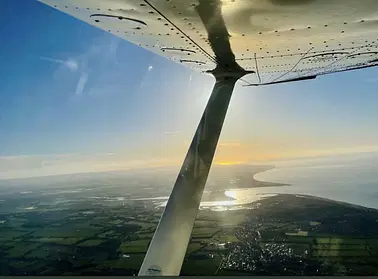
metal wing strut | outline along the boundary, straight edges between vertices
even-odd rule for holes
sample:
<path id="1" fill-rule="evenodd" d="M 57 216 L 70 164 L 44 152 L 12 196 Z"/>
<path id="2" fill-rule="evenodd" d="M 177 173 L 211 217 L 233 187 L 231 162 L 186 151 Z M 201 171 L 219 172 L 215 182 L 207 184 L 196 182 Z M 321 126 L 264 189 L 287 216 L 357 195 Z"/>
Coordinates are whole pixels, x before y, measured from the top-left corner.
<path id="1" fill-rule="evenodd" d="M 222 127 L 231 97 L 234 86 L 237 79 L 233 78 L 227 79 L 221 78 L 216 80 L 214 88 L 189 149 L 165 209 L 152 240 L 141 268 L 138 274 L 147 276 L 154 275 L 179 275 L 185 255 L 206 182 Z"/>
<path id="2" fill-rule="evenodd" d="M 201 0 L 197 7 L 197 11 L 207 31 L 210 44 L 216 56 L 217 68 L 211 72 L 216 77 L 216 82 L 189 149 L 165 209 L 152 240 L 138 275 L 146 276 L 153 275 L 179 275 L 190 238 L 195 219 L 197 215 L 199 207 L 218 141 L 229 104 L 236 81 L 249 72 L 242 69 L 236 62 L 230 47 L 229 36 L 221 14 L 221 4 L 219 0 Z"/>

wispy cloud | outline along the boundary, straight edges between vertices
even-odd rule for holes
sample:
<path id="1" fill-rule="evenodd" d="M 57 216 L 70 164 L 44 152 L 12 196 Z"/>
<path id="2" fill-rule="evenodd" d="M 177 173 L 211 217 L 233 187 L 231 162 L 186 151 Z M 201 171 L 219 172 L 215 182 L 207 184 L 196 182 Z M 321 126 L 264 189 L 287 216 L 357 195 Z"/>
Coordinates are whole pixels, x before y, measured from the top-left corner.
<path id="1" fill-rule="evenodd" d="M 82 95 L 83 92 L 86 84 L 88 80 L 88 74 L 84 72 L 85 73 L 82 73 L 77 84 L 76 88 L 75 95 Z"/>
<path id="2" fill-rule="evenodd" d="M 48 57 L 40 57 L 41 60 L 47 61 L 59 64 L 64 66 L 73 72 L 74 72 L 78 71 L 79 67 L 79 65 L 77 61 L 73 59 L 63 60 L 56 59 Z"/>
<path id="3" fill-rule="evenodd" d="M 81 53 L 71 54 L 62 59 L 58 59 L 58 58 L 45 56 L 39 57 L 40 60 L 47 61 L 58 65 L 52 75 L 53 79 L 60 83 L 63 82 L 67 82 L 71 87 L 70 92 L 72 95 L 68 98 L 72 99 L 85 93 L 90 94 L 93 92 L 99 92 L 99 89 L 109 88 L 111 83 L 107 77 L 109 76 L 108 71 L 101 71 L 103 67 L 95 73 L 91 71 L 95 65 L 119 65 L 117 58 L 117 52 L 121 39 L 113 39 L 109 40 L 102 38 L 95 39 L 93 43 L 88 46 L 87 50 Z M 90 83 L 90 84 L 96 88 L 89 88 L 89 81 L 95 81 Z M 59 58 L 63 56 L 59 54 Z"/>
<path id="4" fill-rule="evenodd" d="M 109 47 L 109 57 L 114 63 L 118 65 L 119 64 L 117 58 L 117 52 L 120 41 L 120 39 L 118 38 L 116 38 L 112 40 Z"/>
<path id="5" fill-rule="evenodd" d="M 140 84 L 140 88 L 142 88 L 144 85 L 147 79 L 149 73 L 152 71 L 153 67 L 151 64 L 147 69 L 147 72 L 144 76 Z"/>
<path id="6" fill-rule="evenodd" d="M 53 75 L 56 79 L 63 80 L 67 79 L 67 74 L 66 69 L 73 73 L 79 74 L 80 75 L 74 91 L 75 96 L 79 96 L 83 94 L 84 90 L 89 78 L 88 74 L 86 70 L 87 59 L 83 59 L 79 56 L 74 58 L 70 58 L 66 60 L 62 60 L 49 57 L 40 57 L 40 59 L 46 61 L 61 65 L 56 69 Z"/>

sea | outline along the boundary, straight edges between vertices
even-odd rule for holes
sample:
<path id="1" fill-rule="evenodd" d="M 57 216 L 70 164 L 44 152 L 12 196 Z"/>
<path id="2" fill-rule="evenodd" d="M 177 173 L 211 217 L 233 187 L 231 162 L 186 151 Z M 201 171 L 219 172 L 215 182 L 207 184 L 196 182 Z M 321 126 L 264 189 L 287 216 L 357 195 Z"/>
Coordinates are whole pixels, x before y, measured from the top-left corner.
<path id="1" fill-rule="evenodd" d="M 290 186 L 276 187 L 269 187 L 254 189 L 249 189 L 238 195 L 285 194 L 307 195 L 334 200 L 367 207 L 378 209 L 378 152 L 372 153 L 352 154 L 310 159 L 301 159 L 288 161 L 276 162 L 276 168 L 254 175 L 256 180 L 290 184 Z"/>
<path id="2" fill-rule="evenodd" d="M 265 198 L 280 194 L 287 194 L 312 196 L 366 207 L 378 209 L 378 152 L 370 153 L 350 154 L 316 158 L 297 159 L 295 160 L 274 162 L 275 166 L 273 169 L 256 174 L 254 178 L 261 181 L 289 184 L 288 186 L 237 189 L 231 188 L 224 192 L 226 196 L 234 198 L 234 200 L 211 202 L 201 201 L 201 208 L 210 208 L 213 210 L 221 210 L 238 209 L 247 204 L 261 200 Z M 235 186 L 230 183 L 230 187 Z"/>

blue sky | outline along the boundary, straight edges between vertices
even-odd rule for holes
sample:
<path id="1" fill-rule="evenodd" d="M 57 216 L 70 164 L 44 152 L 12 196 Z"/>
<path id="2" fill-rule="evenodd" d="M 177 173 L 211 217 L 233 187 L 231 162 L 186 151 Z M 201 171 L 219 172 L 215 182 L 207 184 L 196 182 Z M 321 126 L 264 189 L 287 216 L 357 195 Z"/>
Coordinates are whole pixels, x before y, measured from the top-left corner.
<path id="1" fill-rule="evenodd" d="M 212 77 L 199 74 L 71 17 L 35 1 L 19 1 L 3 0 L 0 5 L 3 12 L 0 21 L 0 33 L 3 38 L 0 47 L 0 178 L 53 174 L 58 172 L 95 171 L 149 165 L 180 164 L 184 156 L 207 101 L 214 81 Z M 222 134 L 215 161 L 238 162 L 326 154 L 336 151 L 342 152 L 375 150 L 378 145 L 378 68 L 325 76 L 313 81 L 257 88 L 236 87 Z"/>

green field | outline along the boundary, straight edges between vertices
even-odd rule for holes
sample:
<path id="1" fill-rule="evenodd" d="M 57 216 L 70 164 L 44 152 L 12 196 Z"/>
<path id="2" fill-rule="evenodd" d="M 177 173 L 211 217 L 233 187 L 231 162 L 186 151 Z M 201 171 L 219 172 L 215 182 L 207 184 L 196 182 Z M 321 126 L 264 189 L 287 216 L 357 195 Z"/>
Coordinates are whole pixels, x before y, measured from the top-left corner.
<path id="1" fill-rule="evenodd" d="M 24 270 L 28 267 L 33 265 L 34 264 L 33 262 L 21 261 L 12 261 L 10 264 L 10 266 L 17 269 Z"/>
<path id="2" fill-rule="evenodd" d="M 289 235 L 291 236 L 286 236 L 286 241 L 289 243 L 297 243 L 312 244 L 313 242 L 313 237 L 301 236 L 293 236 Z"/>
<path id="3" fill-rule="evenodd" d="M 238 238 L 233 234 L 230 234 L 226 235 L 222 235 L 216 238 L 220 241 L 219 242 L 223 243 L 230 242 L 239 242 Z"/>
<path id="4" fill-rule="evenodd" d="M 18 239 L 23 236 L 27 234 L 27 232 L 23 231 L 11 231 L 13 230 L 1 231 L 0 229 L 0 240 L 1 242 L 6 241 Z"/>
<path id="5" fill-rule="evenodd" d="M 369 257 L 370 255 L 368 251 L 366 250 L 313 250 L 312 252 L 312 256 L 315 257 Z"/>
<path id="6" fill-rule="evenodd" d="M 216 255 L 215 254 L 214 258 L 209 259 L 193 260 L 188 260 L 184 261 L 180 275 L 214 275 L 218 268 L 221 262 L 221 257 Z"/>
<path id="7" fill-rule="evenodd" d="M 342 243 L 338 244 L 328 244 L 323 243 L 323 244 L 312 245 L 312 249 L 317 250 L 366 250 L 366 245 L 354 244 L 346 244 Z"/>
<path id="8" fill-rule="evenodd" d="M 219 228 L 212 228 L 204 227 L 200 227 L 198 228 L 194 228 L 192 232 L 192 238 L 208 238 L 212 237 L 215 233 L 219 231 Z"/>
<path id="9" fill-rule="evenodd" d="M 144 239 L 151 240 L 153 236 L 154 233 L 137 233 L 139 239 Z"/>
<path id="10" fill-rule="evenodd" d="M 141 230 L 145 230 L 143 231 L 150 230 L 155 230 L 157 224 L 149 222 L 139 221 L 128 221 L 123 224 L 128 225 L 137 225 L 141 227 L 140 231 Z"/>
<path id="11" fill-rule="evenodd" d="M 36 238 L 51 238 L 49 237 L 58 238 L 85 238 L 93 235 L 97 233 L 99 229 L 95 227 L 91 228 L 91 227 L 82 228 L 84 227 L 77 228 L 79 227 L 68 227 L 64 228 L 47 228 L 38 230 L 33 233 L 32 236 Z"/>
<path id="12" fill-rule="evenodd" d="M 125 220 L 118 220 L 120 219 L 116 220 L 109 221 L 109 224 L 114 225 L 119 225 L 125 222 L 123 221 Z"/>
<path id="13" fill-rule="evenodd" d="M 87 247 L 96 246 L 97 246 L 104 242 L 106 240 L 96 239 L 90 239 L 88 240 L 87 240 L 83 242 L 77 244 L 77 246 Z"/>
<path id="14" fill-rule="evenodd" d="M 36 243 L 24 243 L 22 246 L 16 245 L 14 247 L 7 251 L 8 256 L 12 258 L 21 258 L 26 254 L 31 251 L 36 249 L 40 247 L 40 244 Z"/>
<path id="15" fill-rule="evenodd" d="M 326 238 L 316 237 L 315 239 L 316 243 L 323 244 L 365 244 L 366 242 L 366 240 L 360 239 L 354 239 L 338 237 L 330 237 Z"/>
<path id="16" fill-rule="evenodd" d="M 138 240 L 127 242 L 122 243 L 119 249 L 121 253 L 144 253 L 146 252 L 148 248 L 149 240 L 145 239 L 147 240 Z"/>
<path id="17" fill-rule="evenodd" d="M 52 237 L 44 237 L 40 238 L 35 238 L 29 239 L 30 241 L 44 243 L 53 243 L 63 245 L 72 245 L 81 240 L 83 238 L 66 238 L 60 237 L 62 238 Z"/>
<path id="18" fill-rule="evenodd" d="M 115 260 L 107 260 L 100 264 L 98 268 L 103 268 L 108 269 L 106 268 L 115 269 L 134 269 L 138 270 L 140 267 L 143 261 L 145 255 L 143 254 L 133 254 L 128 258 L 122 258 Z"/>
<path id="19" fill-rule="evenodd" d="M 108 238 L 113 238 L 117 237 L 115 235 L 116 232 L 112 230 L 108 230 L 110 231 L 107 231 L 98 235 L 97 236 L 97 237 L 101 238 L 110 239 Z"/>
<path id="20" fill-rule="evenodd" d="M 202 220 L 196 220 L 194 226 L 195 228 L 204 227 L 218 227 L 218 225 L 216 221 Z"/>
<path id="21" fill-rule="evenodd" d="M 197 251 L 203 247 L 205 245 L 203 245 L 199 243 L 189 243 L 186 254 L 190 254 L 196 251 Z"/>
<path id="22" fill-rule="evenodd" d="M 25 258 L 30 259 L 45 259 L 47 260 L 51 254 L 51 250 L 47 248 L 41 247 L 40 248 L 35 250 L 31 252 L 26 255 L 25 254 Z"/>

